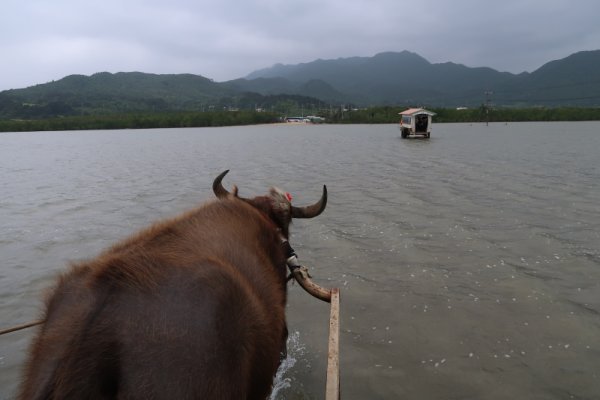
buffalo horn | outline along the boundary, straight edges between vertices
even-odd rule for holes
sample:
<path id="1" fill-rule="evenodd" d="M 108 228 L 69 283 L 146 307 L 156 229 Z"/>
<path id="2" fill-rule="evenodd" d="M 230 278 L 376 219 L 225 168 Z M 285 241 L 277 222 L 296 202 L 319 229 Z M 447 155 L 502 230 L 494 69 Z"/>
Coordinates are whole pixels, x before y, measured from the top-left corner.
<path id="1" fill-rule="evenodd" d="M 323 193 L 320 200 L 316 203 L 312 205 L 304 207 L 297 207 L 293 206 L 291 207 L 292 213 L 292 218 L 312 218 L 317 216 L 322 213 L 326 206 L 327 200 L 327 189 L 325 185 L 323 187 Z"/>
<path id="2" fill-rule="evenodd" d="M 224 176 L 230 171 L 228 170 L 223 171 L 220 175 L 216 177 L 213 183 L 213 190 L 215 194 L 218 198 L 222 198 L 226 197 L 231 193 L 225 189 L 222 184 L 222 180 Z"/>

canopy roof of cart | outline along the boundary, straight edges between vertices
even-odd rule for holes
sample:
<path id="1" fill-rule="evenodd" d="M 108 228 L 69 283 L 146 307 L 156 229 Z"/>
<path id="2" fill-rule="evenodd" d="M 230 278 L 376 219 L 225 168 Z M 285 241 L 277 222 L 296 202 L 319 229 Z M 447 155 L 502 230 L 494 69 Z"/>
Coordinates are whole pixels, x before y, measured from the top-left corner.
<path id="1" fill-rule="evenodd" d="M 405 115 L 412 116 L 422 114 L 433 116 L 437 114 L 435 113 L 422 108 L 411 108 L 399 113 L 399 115 Z"/>

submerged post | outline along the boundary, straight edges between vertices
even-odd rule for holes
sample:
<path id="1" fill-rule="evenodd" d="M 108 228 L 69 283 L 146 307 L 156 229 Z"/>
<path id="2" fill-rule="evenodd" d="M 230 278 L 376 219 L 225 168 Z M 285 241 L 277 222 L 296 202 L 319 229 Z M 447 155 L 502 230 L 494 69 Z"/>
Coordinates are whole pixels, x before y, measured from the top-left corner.
<path id="1" fill-rule="evenodd" d="M 339 400 L 340 398 L 339 360 L 339 327 L 340 293 L 338 288 L 333 288 L 331 291 L 331 300 L 329 330 L 328 361 L 327 371 L 326 392 L 325 400 Z"/>

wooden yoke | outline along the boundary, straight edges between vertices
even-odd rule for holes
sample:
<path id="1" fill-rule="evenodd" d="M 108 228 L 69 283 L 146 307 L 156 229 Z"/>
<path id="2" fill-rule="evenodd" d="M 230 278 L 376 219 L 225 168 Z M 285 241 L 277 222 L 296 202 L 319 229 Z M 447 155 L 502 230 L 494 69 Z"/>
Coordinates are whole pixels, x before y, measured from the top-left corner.
<path id="1" fill-rule="evenodd" d="M 300 266 L 293 269 L 292 272 L 294 278 L 300 285 L 303 289 L 314 297 L 326 302 L 331 303 L 331 289 L 326 289 L 312 281 L 311 277 L 306 266 Z"/>

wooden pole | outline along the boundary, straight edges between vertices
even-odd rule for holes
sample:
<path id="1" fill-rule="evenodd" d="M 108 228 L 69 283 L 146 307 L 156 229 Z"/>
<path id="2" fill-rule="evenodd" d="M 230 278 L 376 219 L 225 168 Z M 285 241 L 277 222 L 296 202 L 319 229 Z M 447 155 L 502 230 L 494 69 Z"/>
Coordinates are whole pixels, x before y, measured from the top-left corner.
<path id="1" fill-rule="evenodd" d="M 329 334 L 328 357 L 326 392 L 325 400 L 339 400 L 340 398 L 339 360 L 339 322 L 340 300 L 340 293 L 338 288 L 333 288 L 331 291 L 331 306 L 330 311 Z"/>

